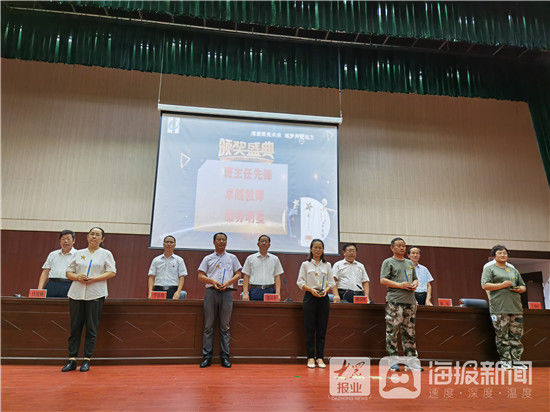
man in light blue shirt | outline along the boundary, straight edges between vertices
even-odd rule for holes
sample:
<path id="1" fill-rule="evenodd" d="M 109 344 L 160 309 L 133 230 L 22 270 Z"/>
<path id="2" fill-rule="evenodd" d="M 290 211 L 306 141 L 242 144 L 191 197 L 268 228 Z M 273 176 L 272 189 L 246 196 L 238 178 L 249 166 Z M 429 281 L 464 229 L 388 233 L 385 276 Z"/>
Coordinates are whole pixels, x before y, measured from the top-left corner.
<path id="1" fill-rule="evenodd" d="M 420 248 L 416 247 L 411 247 L 408 253 L 408 257 L 413 263 L 415 267 L 416 272 L 418 279 L 418 286 L 415 292 L 415 297 L 419 305 L 433 306 L 431 301 L 432 291 L 430 283 L 434 280 L 431 274 L 427 268 L 419 263 L 419 260 L 421 256 Z"/>
<path id="2" fill-rule="evenodd" d="M 213 353 L 214 324 L 217 316 L 219 319 L 221 355 L 221 366 L 228 368 L 232 367 L 229 360 L 230 354 L 230 320 L 232 311 L 234 284 L 241 276 L 241 266 L 236 256 L 225 251 L 227 243 L 227 237 L 225 233 L 216 233 L 213 238 L 215 248 L 215 252 L 205 257 L 198 268 L 198 278 L 206 287 L 203 306 L 204 310 L 204 323 L 202 360 L 200 364 L 201 368 L 210 366 Z"/>

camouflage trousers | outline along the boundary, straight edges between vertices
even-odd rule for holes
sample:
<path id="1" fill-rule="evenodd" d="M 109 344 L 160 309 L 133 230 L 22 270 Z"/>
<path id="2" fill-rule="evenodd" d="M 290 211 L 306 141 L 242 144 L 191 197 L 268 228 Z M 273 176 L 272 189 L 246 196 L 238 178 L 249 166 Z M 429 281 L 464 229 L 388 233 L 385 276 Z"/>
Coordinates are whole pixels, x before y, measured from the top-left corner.
<path id="1" fill-rule="evenodd" d="M 398 356 L 398 343 L 397 336 L 399 331 L 401 331 L 402 344 L 405 356 L 417 357 L 415 331 L 415 317 L 417 308 L 417 304 L 408 304 L 387 302 L 385 310 L 386 332 L 386 351 L 388 356 Z"/>
<path id="2" fill-rule="evenodd" d="M 523 346 L 521 342 L 521 338 L 523 333 L 523 315 L 505 314 L 496 314 L 491 316 L 495 331 L 495 335 L 496 346 L 500 359 L 504 361 L 519 361 L 523 350 Z"/>

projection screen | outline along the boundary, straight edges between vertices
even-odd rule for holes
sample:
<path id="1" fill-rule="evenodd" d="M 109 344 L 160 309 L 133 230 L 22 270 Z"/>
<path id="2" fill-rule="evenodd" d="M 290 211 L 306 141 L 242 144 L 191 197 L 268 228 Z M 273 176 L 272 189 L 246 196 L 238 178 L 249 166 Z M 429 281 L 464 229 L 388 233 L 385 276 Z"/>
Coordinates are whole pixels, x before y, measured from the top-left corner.
<path id="1" fill-rule="evenodd" d="M 217 232 L 225 232 L 228 236 L 228 251 L 255 251 L 258 236 L 265 233 L 271 237 L 271 252 L 306 253 L 313 238 L 321 238 L 325 244 L 325 253 L 338 253 L 339 230 L 338 205 L 338 118 L 333 118 L 185 107 L 175 111 L 179 106 L 158 105 L 161 112 L 161 122 L 150 243 L 151 248 L 161 248 L 166 234 L 176 237 L 177 249 L 192 249 L 207 250 L 213 248 L 212 235 Z"/>

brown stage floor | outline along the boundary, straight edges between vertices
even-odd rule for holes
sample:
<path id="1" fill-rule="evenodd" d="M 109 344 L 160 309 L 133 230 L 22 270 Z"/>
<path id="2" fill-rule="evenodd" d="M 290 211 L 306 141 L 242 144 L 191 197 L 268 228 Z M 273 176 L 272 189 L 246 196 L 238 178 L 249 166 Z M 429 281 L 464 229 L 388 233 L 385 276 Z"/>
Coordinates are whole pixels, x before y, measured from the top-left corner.
<path id="1" fill-rule="evenodd" d="M 196 365 L 141 365 L 121 366 L 93 365 L 89 373 L 74 372 L 60 373 L 60 366 L 30 365 L 1 365 L 2 411 L 233 411 L 294 411 L 373 410 L 456 411 L 465 410 L 538 412 L 550 410 L 550 367 L 533 367 L 532 385 L 516 384 L 509 386 L 448 385 L 442 386 L 429 385 L 429 368 L 422 373 L 420 396 L 416 399 L 384 400 L 379 393 L 378 366 L 371 366 L 371 393 L 369 397 L 355 400 L 331 399 L 329 391 L 329 369 L 307 369 L 305 365 L 287 364 L 234 364 L 232 369 L 225 369 L 216 364 L 203 370 Z"/>

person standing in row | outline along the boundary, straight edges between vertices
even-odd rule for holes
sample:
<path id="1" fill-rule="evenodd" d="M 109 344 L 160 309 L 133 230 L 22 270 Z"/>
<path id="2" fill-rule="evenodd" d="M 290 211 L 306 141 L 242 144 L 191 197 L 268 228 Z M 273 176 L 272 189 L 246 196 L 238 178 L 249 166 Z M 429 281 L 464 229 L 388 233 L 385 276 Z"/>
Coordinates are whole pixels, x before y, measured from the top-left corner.
<path id="1" fill-rule="evenodd" d="M 307 260 L 302 263 L 299 272 L 297 283 L 298 287 L 305 292 L 303 300 L 303 314 L 306 338 L 307 364 L 308 368 L 315 368 L 316 365 L 321 368 L 325 368 L 324 357 L 324 352 L 326 332 L 330 308 L 330 304 L 327 292 L 332 289 L 334 296 L 334 302 L 341 302 L 332 273 L 331 265 L 326 260 L 324 254 L 324 243 L 319 239 L 313 239 L 310 245 L 310 252 Z"/>
<path id="2" fill-rule="evenodd" d="M 169 235 L 165 237 L 163 243 L 164 253 L 154 258 L 151 264 L 148 275 L 148 298 L 151 298 L 152 291 L 167 291 L 166 299 L 180 299 L 181 292 L 184 284 L 184 280 L 188 273 L 183 258 L 174 254 L 176 245 L 176 241 L 174 237 Z"/>
<path id="3" fill-rule="evenodd" d="M 382 263 L 380 279 L 380 284 L 387 287 L 385 315 L 386 325 L 386 350 L 388 356 L 398 356 L 397 337 L 400 330 L 405 356 L 415 358 L 415 362 L 411 362 L 405 367 L 415 370 L 423 371 L 417 356 L 415 330 L 415 319 L 417 304 L 415 299 L 414 292 L 418 285 L 418 281 L 413 262 L 405 258 L 406 250 L 406 242 L 398 236 L 391 241 L 391 249 L 393 256 L 387 259 Z M 393 371 L 400 371 L 400 365 L 394 364 L 390 366 Z"/>
<path id="4" fill-rule="evenodd" d="M 71 285 L 71 281 L 66 277 L 67 267 L 72 261 L 77 250 L 74 248 L 75 238 L 75 233 L 71 230 L 63 230 L 59 236 L 59 243 L 61 248 L 50 253 L 47 258 L 43 266 L 38 285 L 38 289 L 43 289 L 45 285 L 47 292 L 46 297 L 51 298 L 55 297 L 66 298 L 69 289 Z"/>
<path id="5" fill-rule="evenodd" d="M 339 294 L 341 300 L 350 303 L 354 303 L 354 296 L 358 295 L 367 297 L 368 303 L 370 303 L 369 292 L 369 278 L 364 265 L 356 260 L 357 252 L 357 245 L 353 243 L 345 243 L 342 249 L 345 259 L 336 262 L 333 267 L 333 275 L 336 281 Z"/>
<path id="6" fill-rule="evenodd" d="M 421 255 L 420 248 L 416 247 L 411 247 L 408 253 L 408 257 L 413 263 L 415 267 L 415 271 L 418 279 L 418 286 L 415 292 L 415 298 L 419 305 L 433 306 L 431 301 L 432 291 L 431 282 L 434 280 L 428 268 L 418 263 L 420 259 Z"/>
<path id="7" fill-rule="evenodd" d="M 265 293 L 273 294 L 274 293 L 280 297 L 281 275 L 284 273 L 278 257 L 268 252 L 270 245 L 270 237 L 266 235 L 261 235 L 258 240 L 259 252 L 248 256 L 245 261 L 242 271 L 243 275 L 243 300 L 263 301 Z"/>
<path id="8" fill-rule="evenodd" d="M 230 322 L 233 304 L 233 284 L 241 277 L 241 266 L 236 256 L 225 251 L 227 243 L 227 235 L 223 233 L 216 233 L 213 237 L 215 252 L 205 257 L 198 268 L 198 278 L 206 287 L 204 299 L 204 323 L 202 360 L 200 364 L 201 368 L 210 366 L 213 354 L 214 323 L 218 316 L 220 330 L 221 366 L 228 368 L 232 366 L 230 362 Z"/>
<path id="9" fill-rule="evenodd" d="M 494 264 L 484 266 L 481 279 L 481 287 L 488 292 L 490 313 L 495 333 L 496 346 L 503 368 L 528 369 L 520 360 L 523 349 L 521 339 L 523 332 L 523 311 L 520 294 L 526 291 L 525 283 L 518 270 L 506 264 L 509 258 L 509 250 L 504 245 L 495 245 L 491 251 L 491 255 L 496 259 Z"/>
<path id="10" fill-rule="evenodd" d="M 80 345 L 83 326 L 86 325 L 86 334 L 84 346 L 84 359 L 80 368 L 80 372 L 87 372 L 90 368 L 90 362 L 96 343 L 98 327 L 105 298 L 108 297 L 107 280 L 114 277 L 116 273 L 115 261 L 111 252 L 102 248 L 105 235 L 103 229 L 94 226 L 88 233 L 87 237 L 88 247 L 78 251 L 69 266 L 66 273 L 67 278 L 73 281 L 68 292 L 71 324 L 71 329 L 68 341 L 69 362 L 62 368 L 62 372 L 68 372 L 76 369 L 76 359 Z"/>

